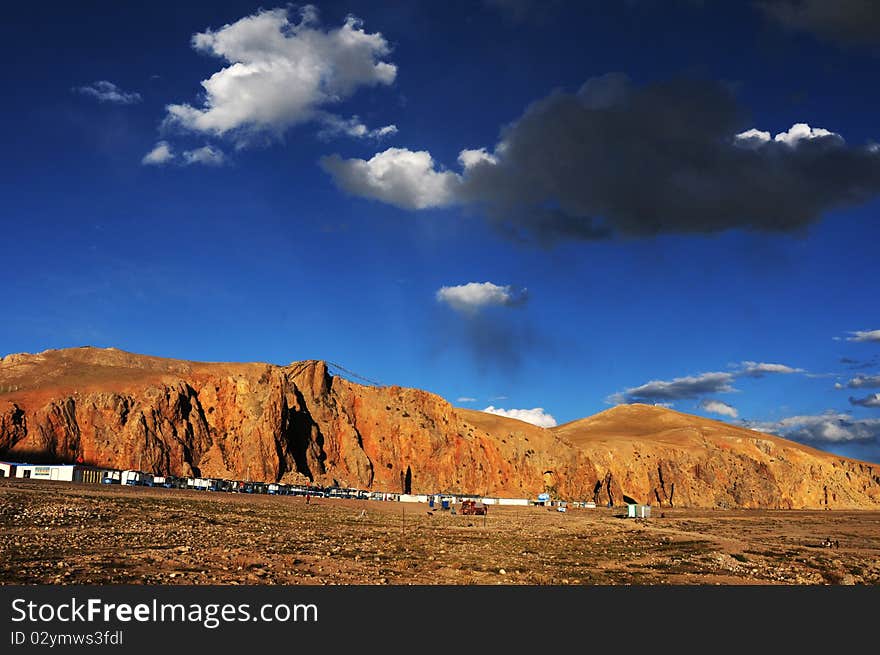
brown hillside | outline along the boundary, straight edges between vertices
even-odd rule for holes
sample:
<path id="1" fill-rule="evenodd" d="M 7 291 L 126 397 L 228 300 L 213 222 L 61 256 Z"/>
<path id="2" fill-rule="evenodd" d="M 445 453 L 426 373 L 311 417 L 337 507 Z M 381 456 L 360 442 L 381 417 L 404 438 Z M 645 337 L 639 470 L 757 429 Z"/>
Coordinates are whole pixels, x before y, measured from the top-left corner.
<path id="1" fill-rule="evenodd" d="M 367 387 L 330 375 L 323 361 L 305 361 L 282 366 L 254 363 L 196 363 L 87 347 L 8 356 L 0 360 L 0 455 L 12 459 L 74 460 L 80 457 L 93 464 L 123 468 L 137 467 L 159 473 L 289 482 L 310 480 L 317 483 L 397 491 L 428 492 L 442 491 L 528 497 L 547 490 L 558 497 L 619 504 L 625 495 L 661 506 L 801 508 L 880 506 L 880 466 L 834 456 L 780 438 L 661 408 L 639 405 L 622 406 L 549 430 L 504 417 L 456 408 L 432 393 L 399 387 Z"/>

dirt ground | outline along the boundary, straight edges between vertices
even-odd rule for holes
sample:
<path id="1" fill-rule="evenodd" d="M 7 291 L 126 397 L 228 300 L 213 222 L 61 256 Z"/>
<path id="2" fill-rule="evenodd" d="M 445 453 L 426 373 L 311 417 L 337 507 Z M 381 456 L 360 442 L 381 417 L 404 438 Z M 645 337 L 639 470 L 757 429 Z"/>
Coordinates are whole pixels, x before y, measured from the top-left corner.
<path id="1" fill-rule="evenodd" d="M 880 584 L 880 512 L 653 509 L 655 516 L 646 520 L 616 518 L 621 509 L 570 509 L 566 514 L 542 508 L 491 507 L 487 517 L 454 515 L 419 504 L 316 498 L 307 506 L 303 497 L 283 497 L 0 479 L 0 584 L 465 584 L 564 585 L 661 584 Z"/>

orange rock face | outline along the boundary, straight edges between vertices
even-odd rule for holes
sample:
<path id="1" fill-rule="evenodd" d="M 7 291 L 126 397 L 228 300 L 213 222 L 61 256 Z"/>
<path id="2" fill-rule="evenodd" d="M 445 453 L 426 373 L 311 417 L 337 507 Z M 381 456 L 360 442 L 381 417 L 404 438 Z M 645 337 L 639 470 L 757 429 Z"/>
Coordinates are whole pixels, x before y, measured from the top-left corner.
<path id="1" fill-rule="evenodd" d="M 195 363 L 130 354 L 114 349 L 77 348 L 30 355 L 11 355 L 0 360 L 0 454 L 7 459 L 77 461 L 118 468 L 136 468 L 163 474 L 323 484 L 399 492 L 452 492 L 521 497 L 548 491 L 560 498 L 620 504 L 625 496 L 657 506 L 800 508 L 876 508 L 880 503 L 880 466 L 835 456 L 776 437 L 656 407 L 629 404 L 549 430 L 515 420 L 453 407 L 437 395 L 415 389 L 363 386 L 329 374 L 323 361 L 304 361 L 281 367 L 264 364 Z"/>

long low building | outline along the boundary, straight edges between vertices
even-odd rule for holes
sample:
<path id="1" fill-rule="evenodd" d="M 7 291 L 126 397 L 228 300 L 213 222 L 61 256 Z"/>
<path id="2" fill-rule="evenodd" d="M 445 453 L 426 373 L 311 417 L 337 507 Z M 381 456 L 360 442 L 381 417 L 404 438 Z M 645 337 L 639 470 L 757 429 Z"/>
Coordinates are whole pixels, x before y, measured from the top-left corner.
<path id="1" fill-rule="evenodd" d="M 12 477 L 24 479 L 37 479 L 59 481 L 95 483 L 100 483 L 104 473 L 103 469 L 77 464 L 34 464 L 1 462 L 0 469 L 3 473 L 3 477 Z"/>

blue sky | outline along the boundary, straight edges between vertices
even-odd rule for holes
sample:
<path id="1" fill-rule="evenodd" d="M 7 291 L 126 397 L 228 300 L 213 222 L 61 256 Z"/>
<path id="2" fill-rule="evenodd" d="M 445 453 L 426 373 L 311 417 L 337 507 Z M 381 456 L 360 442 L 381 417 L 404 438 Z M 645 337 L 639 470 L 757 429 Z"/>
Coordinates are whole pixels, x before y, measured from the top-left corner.
<path id="1" fill-rule="evenodd" d="M 227 3 L 153 3 L 147 8 L 107 2 L 14 7 L 0 29 L 5 66 L 1 129 L 5 153 L 1 181 L 5 297 L 0 315 L 0 350 L 3 354 L 91 344 L 184 359 L 275 362 L 322 357 L 383 383 L 425 388 L 465 407 L 524 411 L 531 420 L 562 423 L 601 411 L 617 402 L 642 401 L 769 430 L 839 453 L 880 462 L 880 310 L 876 298 L 880 157 L 875 109 L 880 101 L 880 28 L 857 13 L 861 0 L 847 0 L 831 18 L 814 3 L 577 2 L 476 1 L 441 3 L 325 2 L 309 7 Z"/>

